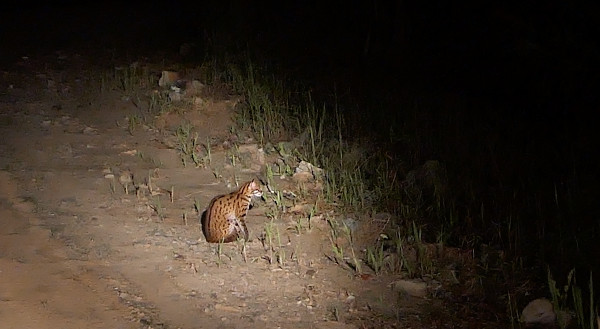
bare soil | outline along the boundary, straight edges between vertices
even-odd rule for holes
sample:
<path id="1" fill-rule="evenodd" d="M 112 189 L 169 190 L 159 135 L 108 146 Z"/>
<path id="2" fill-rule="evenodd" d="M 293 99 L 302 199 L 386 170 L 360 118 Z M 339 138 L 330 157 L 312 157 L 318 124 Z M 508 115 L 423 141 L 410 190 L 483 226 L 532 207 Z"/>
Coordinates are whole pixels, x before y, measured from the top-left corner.
<path id="1" fill-rule="evenodd" d="M 88 66 L 92 59 L 73 54 L 26 59 L 0 74 L 0 101 L 0 322 L 3 328 L 395 328 L 464 327 L 467 320 L 448 323 L 452 311 L 429 294 L 422 299 L 400 292 L 391 285 L 401 275 L 361 275 L 333 261 L 329 226 L 323 214 L 317 214 L 310 227 L 305 220 L 299 233 L 296 228 L 297 218 L 307 214 L 287 214 L 274 220 L 274 228 L 279 232 L 278 253 L 275 257 L 263 241 L 270 205 L 264 201 L 257 201 L 247 219 L 251 237 L 245 247 L 239 243 L 208 244 L 202 235 L 195 203 L 203 210 L 214 196 L 233 190 L 236 184 L 264 174 L 264 163 L 250 157 L 233 167 L 228 161 L 231 120 L 237 97 L 208 95 L 200 103 L 188 104 L 185 110 L 166 114 L 132 126 L 129 119 L 140 112 L 140 105 L 121 91 L 101 87 L 99 73 Z M 200 141 L 213 140 L 211 167 L 200 168 L 190 165 L 183 167 L 173 131 L 184 121 L 193 125 Z M 281 179 L 281 186 L 296 186 L 290 179 Z M 253 145 L 254 141 L 247 139 L 235 141 L 241 145 Z M 134 175 L 132 184 L 121 178 L 130 174 Z"/>

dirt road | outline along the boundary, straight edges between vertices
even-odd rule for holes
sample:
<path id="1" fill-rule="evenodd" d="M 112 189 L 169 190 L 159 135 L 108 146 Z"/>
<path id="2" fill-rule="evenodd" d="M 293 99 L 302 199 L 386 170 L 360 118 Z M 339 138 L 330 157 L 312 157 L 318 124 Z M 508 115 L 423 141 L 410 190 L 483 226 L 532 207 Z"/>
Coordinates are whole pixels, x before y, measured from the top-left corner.
<path id="1" fill-rule="evenodd" d="M 371 327 L 386 323 L 394 327 L 401 320 L 409 323 L 418 318 L 415 300 L 402 299 L 388 286 L 389 278 L 370 276 L 361 278 L 332 262 L 327 256 L 331 251 L 328 224 L 323 220 L 315 221 L 309 229 L 288 217 L 277 218 L 270 227 L 278 233 L 278 248 L 275 257 L 261 239 L 270 220 L 265 215 L 269 205 L 259 201 L 247 216 L 252 239 L 245 246 L 233 243 L 220 247 L 206 243 L 199 227 L 196 207 L 205 208 L 212 197 L 234 189 L 235 183 L 260 175 L 263 164 L 253 162 L 253 158 L 236 166 L 228 163 L 229 149 L 221 146 L 229 137 L 233 102 L 228 98 L 209 97 L 180 114 L 166 114 L 149 122 L 132 125 L 130 120 L 140 113 L 139 105 L 120 91 L 102 87 L 99 76 L 86 63 L 86 59 L 72 54 L 25 59 L 3 74 L 0 99 L 0 320 L 3 328 L 338 328 Z M 210 168 L 183 167 L 179 152 L 173 148 L 174 132 L 182 122 L 191 123 L 199 134 L 198 140 L 215 140 Z"/>

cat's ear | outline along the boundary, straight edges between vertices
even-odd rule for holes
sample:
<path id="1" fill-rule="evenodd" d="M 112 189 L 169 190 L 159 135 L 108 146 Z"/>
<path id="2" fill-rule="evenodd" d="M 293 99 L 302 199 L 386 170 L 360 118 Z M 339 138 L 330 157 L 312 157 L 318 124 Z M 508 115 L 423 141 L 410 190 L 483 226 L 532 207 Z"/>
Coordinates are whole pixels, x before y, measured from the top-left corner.
<path id="1" fill-rule="evenodd" d="M 253 179 L 250 183 L 250 187 L 253 189 L 259 189 L 260 187 L 260 185 L 257 179 Z"/>

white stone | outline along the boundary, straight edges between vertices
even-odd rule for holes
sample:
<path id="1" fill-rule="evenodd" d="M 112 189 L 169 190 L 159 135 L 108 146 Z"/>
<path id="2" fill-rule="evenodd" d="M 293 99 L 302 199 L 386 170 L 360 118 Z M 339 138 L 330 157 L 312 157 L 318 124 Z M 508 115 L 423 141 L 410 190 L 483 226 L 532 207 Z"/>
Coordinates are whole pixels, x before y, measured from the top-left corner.
<path id="1" fill-rule="evenodd" d="M 556 319 L 556 314 L 554 311 L 552 303 L 547 299 L 543 298 L 539 298 L 532 301 L 523 309 L 520 321 L 528 325 L 536 324 L 547 325 L 553 325 Z"/>

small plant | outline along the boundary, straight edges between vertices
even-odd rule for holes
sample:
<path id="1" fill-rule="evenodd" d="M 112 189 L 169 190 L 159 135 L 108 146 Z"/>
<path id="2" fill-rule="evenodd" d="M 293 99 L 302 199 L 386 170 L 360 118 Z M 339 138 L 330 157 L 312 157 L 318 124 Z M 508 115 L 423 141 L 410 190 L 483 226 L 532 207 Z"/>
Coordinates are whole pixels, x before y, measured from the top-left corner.
<path id="1" fill-rule="evenodd" d="M 296 220 L 295 225 L 296 234 L 300 235 L 302 231 L 303 227 L 302 226 L 302 217 L 298 216 Z"/>
<path id="2" fill-rule="evenodd" d="M 221 173 L 221 168 L 215 166 L 213 167 L 212 168 L 212 173 L 215 178 L 217 181 L 221 181 L 223 178 L 222 174 Z"/>
<path id="3" fill-rule="evenodd" d="M 428 256 L 426 246 L 422 240 L 422 229 L 415 224 L 414 220 L 412 224 L 413 231 L 413 235 L 415 243 L 417 250 L 417 255 L 421 273 L 421 275 L 430 274 L 433 270 L 433 264 L 431 258 Z"/>
<path id="4" fill-rule="evenodd" d="M 148 108 L 148 112 L 152 114 L 161 114 L 169 111 L 171 103 L 170 99 L 167 92 L 160 91 L 155 89 L 150 95 L 149 103 Z"/>
<path id="5" fill-rule="evenodd" d="M 211 145 L 210 141 L 210 137 L 207 137 L 207 140 L 205 145 L 204 146 L 206 151 L 206 155 L 204 159 L 204 164 L 208 166 L 210 166 L 212 162 Z"/>
<path id="6" fill-rule="evenodd" d="M 175 131 L 175 135 L 178 141 L 177 148 L 180 153 L 182 163 L 186 168 L 188 159 L 192 161 L 197 168 L 202 165 L 205 158 L 201 156 L 200 146 L 197 141 L 198 137 L 198 133 L 192 133 L 192 126 L 188 123 L 184 123 L 179 126 Z"/>
<path id="7" fill-rule="evenodd" d="M 327 221 L 329 225 L 330 229 L 330 233 L 329 238 L 331 243 L 332 249 L 334 256 L 333 260 L 339 265 L 345 264 L 345 258 L 343 245 L 341 245 L 340 240 L 338 236 L 339 234 L 338 230 L 339 230 L 337 222 L 335 222 L 328 218 Z"/>
<path id="8" fill-rule="evenodd" d="M 114 177 L 110 179 L 109 185 L 111 193 L 112 194 L 114 195 L 116 192 L 116 186 L 115 179 Z"/>
<path id="9" fill-rule="evenodd" d="M 133 134 L 139 124 L 141 124 L 142 120 L 141 116 L 138 114 L 136 115 L 134 115 L 128 116 L 128 130 L 130 135 L 134 135 Z"/>
<path id="10" fill-rule="evenodd" d="M 271 221 L 265 224 L 265 238 L 263 244 L 266 249 L 268 252 L 267 259 L 268 257 L 269 264 L 272 264 L 274 259 L 273 237 L 273 229 L 274 225 L 273 220 L 272 218 Z"/>
<path id="11" fill-rule="evenodd" d="M 359 274 L 362 274 L 361 262 L 357 256 L 355 249 L 351 230 L 345 222 L 344 222 L 342 227 L 336 222 L 330 219 L 326 219 L 330 227 L 330 233 L 329 238 L 331 243 L 333 254 L 334 254 L 332 260 L 336 262 L 337 264 L 351 269 Z M 344 251 L 344 242 L 348 244 L 348 248 L 350 251 L 351 260 L 347 260 Z"/>
<path id="12" fill-rule="evenodd" d="M 334 306 L 333 308 L 332 306 L 332 312 L 333 320 L 337 322 L 341 321 L 340 320 L 340 316 L 338 307 Z"/>
<path id="13" fill-rule="evenodd" d="M 273 184 L 273 180 L 274 174 L 273 169 L 271 165 L 267 164 L 265 170 L 267 182 L 267 186 L 272 186 Z"/>
<path id="14" fill-rule="evenodd" d="M 274 203 L 277 210 L 277 211 L 282 212 L 286 211 L 285 210 L 285 206 L 283 200 L 283 196 L 280 190 L 276 191 L 275 195 L 272 199 Z"/>
<path id="15" fill-rule="evenodd" d="M 281 243 L 281 239 L 280 232 L 278 227 L 276 227 L 277 239 L 278 248 L 277 251 L 277 258 L 278 262 L 281 267 L 285 266 L 285 261 L 286 257 L 285 255 L 285 251 Z"/>
<path id="16" fill-rule="evenodd" d="M 222 263 L 223 247 L 224 241 L 222 240 L 218 243 L 217 250 L 217 267 L 221 267 L 220 266 Z"/>
<path id="17" fill-rule="evenodd" d="M 549 267 L 548 269 L 548 284 L 552 299 L 553 308 L 557 311 L 557 318 L 560 328 L 566 328 L 568 324 L 566 320 L 565 315 L 569 312 L 568 305 L 568 298 L 571 294 L 575 317 L 580 328 L 591 329 L 596 328 L 598 315 L 594 304 L 593 281 L 593 276 L 591 272 L 588 285 L 589 303 L 589 312 L 584 309 L 584 299 L 582 293 L 582 289 L 576 284 L 575 269 L 572 269 L 567 276 L 567 281 L 562 290 L 556 287 L 556 281 L 553 279 Z"/>
<path id="18" fill-rule="evenodd" d="M 165 217 L 165 212 L 164 214 L 165 209 L 162 207 L 161 202 L 160 196 L 155 197 L 157 198 L 153 198 L 153 203 L 151 206 L 151 207 L 157 215 L 159 219 L 159 220 L 163 221 Z"/>
<path id="19" fill-rule="evenodd" d="M 511 328 L 511 329 L 515 329 L 515 324 L 519 323 L 519 317 L 520 319 L 518 308 L 516 302 L 513 298 L 511 293 L 509 292 L 507 295 L 508 298 L 507 303 L 507 312 L 510 318 Z"/>
<path id="20" fill-rule="evenodd" d="M 320 194 L 319 194 L 316 199 L 314 204 L 311 208 L 310 212 L 309 212 L 307 220 L 308 224 L 308 231 L 311 231 L 312 229 L 312 220 L 317 212 L 318 212 L 318 203 L 320 198 Z"/>
<path id="21" fill-rule="evenodd" d="M 367 248 L 367 263 L 373 270 L 377 275 L 381 273 L 383 266 L 384 260 L 383 243 L 378 243 L 379 246 L 371 247 L 371 246 Z"/>
<path id="22" fill-rule="evenodd" d="M 346 238 L 349 243 L 351 253 L 352 257 L 353 265 L 354 270 L 359 274 L 362 274 L 361 262 L 359 258 L 357 257 L 354 246 L 354 241 L 351 229 L 350 228 L 346 223 L 347 222 L 343 222 L 344 226 L 343 225 L 343 230 L 346 235 Z"/>
<path id="23" fill-rule="evenodd" d="M 575 273 L 574 269 L 569 272 L 567 279 L 567 283 L 563 286 L 562 290 L 556 287 L 556 281 L 553 279 L 549 267 L 547 271 L 548 275 L 548 284 L 552 299 L 552 303 L 555 311 L 557 312 L 558 321 L 560 328 L 565 328 L 565 324 L 566 325 L 561 317 L 562 311 L 568 310 L 567 301 L 573 278 Z"/>
<path id="24" fill-rule="evenodd" d="M 194 199 L 194 208 L 198 215 L 202 215 L 201 214 L 203 210 L 199 200 L 198 199 Z"/>
<path id="25" fill-rule="evenodd" d="M 234 144 L 233 147 L 228 150 L 228 157 L 230 161 L 230 164 L 234 167 L 236 167 L 237 164 L 239 164 L 241 157 L 240 159 L 239 146 L 236 144 Z"/>
<path id="26" fill-rule="evenodd" d="M 294 250 L 291 256 L 291 260 L 295 261 L 298 266 L 301 264 L 300 258 L 299 255 L 299 249 L 298 251 L 299 246 L 297 245 L 295 245 L 294 248 Z"/>
<path id="27" fill-rule="evenodd" d="M 268 254 L 264 257 L 268 260 L 269 264 L 273 264 L 275 260 L 280 266 L 284 266 L 286 257 L 285 255 L 285 251 L 281 242 L 281 238 L 279 229 L 274 223 L 272 218 L 270 222 L 266 223 L 263 238 L 262 236 L 261 241 L 265 250 Z M 274 239 L 278 240 L 277 241 L 277 245 L 274 244 Z"/>
<path id="28" fill-rule="evenodd" d="M 238 244 L 239 249 L 240 247 L 242 257 L 244 262 L 247 263 L 247 241 L 243 238 L 241 238 L 237 240 Z"/>
<path id="29" fill-rule="evenodd" d="M 398 230 L 397 235 L 395 240 L 396 244 L 396 254 L 398 255 L 399 261 L 398 266 L 394 266 L 397 268 L 397 272 L 400 272 L 403 268 L 407 271 L 408 277 L 414 277 L 416 272 L 415 266 L 412 261 L 411 261 L 406 249 L 407 245 L 405 239 L 401 235 Z"/>

